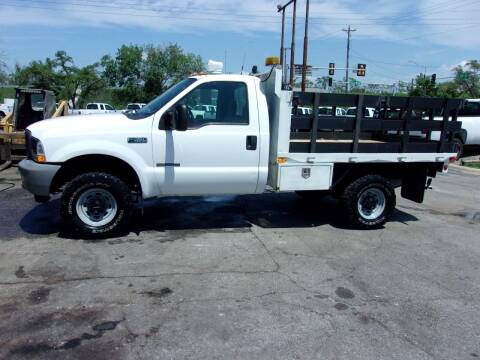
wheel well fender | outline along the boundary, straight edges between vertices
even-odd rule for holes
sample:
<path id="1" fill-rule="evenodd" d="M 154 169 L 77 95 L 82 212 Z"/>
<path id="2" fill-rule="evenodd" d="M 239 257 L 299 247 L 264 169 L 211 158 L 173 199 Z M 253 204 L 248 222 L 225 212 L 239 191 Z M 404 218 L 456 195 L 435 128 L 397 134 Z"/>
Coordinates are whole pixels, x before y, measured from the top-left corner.
<path id="1" fill-rule="evenodd" d="M 404 163 L 392 164 L 386 163 L 384 164 L 377 163 L 373 164 L 335 164 L 332 182 L 332 190 L 334 194 L 341 194 L 348 185 L 359 178 L 368 175 L 377 175 L 382 176 L 389 180 L 395 188 L 396 187 L 401 186 L 406 180 L 410 180 L 412 174 L 425 174 L 430 177 L 435 177 L 438 165 L 434 163 Z"/>
<path id="2" fill-rule="evenodd" d="M 454 137 L 460 139 L 464 145 L 466 143 L 467 137 L 468 135 L 467 130 L 463 129 L 458 130 L 460 131 L 455 132 Z"/>
<path id="3" fill-rule="evenodd" d="M 77 176 L 83 173 L 99 171 L 109 173 L 116 176 L 126 183 L 129 188 L 135 191 L 142 192 L 142 183 L 136 171 L 130 164 L 123 160 L 113 156 L 107 155 L 96 154 L 94 155 L 85 155 L 72 158 L 63 163 L 59 170 L 53 178 L 50 191 L 53 193 L 57 192 L 67 183 Z"/>

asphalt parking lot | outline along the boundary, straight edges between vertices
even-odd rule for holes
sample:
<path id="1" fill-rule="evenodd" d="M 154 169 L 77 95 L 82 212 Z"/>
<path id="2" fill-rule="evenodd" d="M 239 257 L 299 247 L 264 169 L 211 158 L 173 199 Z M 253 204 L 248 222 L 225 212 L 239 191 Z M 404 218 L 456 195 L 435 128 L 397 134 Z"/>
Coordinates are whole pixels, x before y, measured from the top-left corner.
<path id="1" fill-rule="evenodd" d="M 165 198 L 148 205 L 144 217 L 136 216 L 130 235 L 99 241 L 65 238 L 59 231 L 58 200 L 37 206 L 29 194 L 20 187 L 17 169 L 0 172 L 0 358 L 81 359 L 472 359 L 480 357 L 480 174 L 456 169 L 435 180 L 422 206 L 399 198 L 394 220 L 380 230 L 362 231 L 349 229 L 336 202 L 331 199 L 307 203 L 292 194 L 230 197 Z"/>

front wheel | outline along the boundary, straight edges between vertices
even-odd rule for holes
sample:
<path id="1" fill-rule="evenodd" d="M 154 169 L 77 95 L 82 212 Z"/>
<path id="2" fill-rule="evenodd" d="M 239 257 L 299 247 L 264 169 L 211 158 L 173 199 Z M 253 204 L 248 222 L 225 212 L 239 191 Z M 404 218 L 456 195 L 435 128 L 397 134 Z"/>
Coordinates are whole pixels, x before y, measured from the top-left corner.
<path id="1" fill-rule="evenodd" d="M 124 182 L 111 174 L 94 172 L 81 175 L 72 180 L 66 187 L 63 193 L 61 201 L 61 215 L 66 229 L 71 230 L 86 236 L 107 236 L 116 233 L 125 228 L 128 223 L 133 209 L 133 205 L 130 190 Z"/>
<path id="2" fill-rule="evenodd" d="M 367 175 L 356 180 L 347 187 L 344 192 L 342 198 L 343 205 L 345 206 L 349 220 L 355 227 L 366 229 L 370 229 L 379 228 L 389 220 L 394 210 L 396 202 L 396 197 L 394 189 L 390 182 L 386 178 L 376 175 Z"/>

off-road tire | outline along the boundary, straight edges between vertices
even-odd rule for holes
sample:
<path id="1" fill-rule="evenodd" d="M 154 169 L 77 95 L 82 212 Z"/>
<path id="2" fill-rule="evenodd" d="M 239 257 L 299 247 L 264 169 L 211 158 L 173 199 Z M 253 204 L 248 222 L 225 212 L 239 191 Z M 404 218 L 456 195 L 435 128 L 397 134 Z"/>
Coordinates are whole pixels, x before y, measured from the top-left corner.
<path id="1" fill-rule="evenodd" d="M 117 234 L 124 230 L 128 224 L 133 211 L 133 204 L 131 192 L 127 185 L 117 177 L 107 173 L 97 172 L 92 172 L 80 175 L 73 179 L 64 189 L 61 199 L 61 211 L 62 222 L 65 231 L 88 237 L 106 237 Z M 79 197 L 86 191 L 93 188 L 99 188 L 109 192 L 116 200 L 117 210 L 115 215 L 112 220 L 103 226 L 94 227 L 83 222 L 77 213 L 76 206 Z"/>
<path id="2" fill-rule="evenodd" d="M 460 160 L 463 156 L 464 150 L 464 144 L 460 138 L 456 137 L 453 140 L 453 141 L 456 145 L 456 151 L 457 155 L 456 160 Z"/>
<path id="3" fill-rule="evenodd" d="M 341 197 L 341 201 L 346 211 L 349 222 L 356 228 L 365 229 L 374 229 L 379 228 L 385 224 L 390 218 L 395 208 L 396 202 L 396 197 L 394 188 L 390 182 L 384 177 L 377 175 L 366 175 L 356 180 L 346 187 Z M 373 188 L 379 190 L 385 195 L 385 207 L 382 213 L 374 219 L 366 219 L 361 213 L 358 208 L 358 203 L 361 195 L 367 190 Z"/>

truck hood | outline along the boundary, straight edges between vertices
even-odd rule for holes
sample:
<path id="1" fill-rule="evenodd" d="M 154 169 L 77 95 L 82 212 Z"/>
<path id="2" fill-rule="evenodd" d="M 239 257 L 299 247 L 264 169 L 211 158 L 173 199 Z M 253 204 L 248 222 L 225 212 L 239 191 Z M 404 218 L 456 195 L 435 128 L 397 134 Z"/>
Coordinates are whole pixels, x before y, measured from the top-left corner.
<path id="1" fill-rule="evenodd" d="M 75 115 L 44 120 L 30 125 L 27 129 L 32 132 L 33 136 L 40 138 L 45 137 L 65 136 L 78 135 L 84 135 L 93 134 L 97 135 L 102 134 L 109 134 L 113 132 L 117 129 L 128 128 L 128 124 L 134 122 L 121 113 L 112 113 L 108 114 Z"/>

